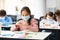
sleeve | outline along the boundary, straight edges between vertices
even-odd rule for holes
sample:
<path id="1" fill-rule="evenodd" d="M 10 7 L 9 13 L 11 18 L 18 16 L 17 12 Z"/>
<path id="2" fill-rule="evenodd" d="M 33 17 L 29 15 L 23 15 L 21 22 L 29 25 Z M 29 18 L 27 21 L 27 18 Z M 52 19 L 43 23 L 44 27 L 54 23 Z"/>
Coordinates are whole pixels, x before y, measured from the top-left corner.
<path id="1" fill-rule="evenodd" d="M 40 28 L 42 26 L 44 26 L 42 25 L 46 22 L 43 20 L 42 19 L 39 23 Z"/>
<path id="2" fill-rule="evenodd" d="M 29 30 L 29 26 L 27 22 L 23 20 L 21 20 L 17 22 L 14 27 L 12 26 L 11 30 L 14 31 L 18 30 L 19 28 L 20 31 L 25 30 Z"/>
<path id="3" fill-rule="evenodd" d="M 16 31 L 17 29 L 18 28 L 14 25 L 12 25 L 10 30 L 12 31 Z"/>
<path id="4" fill-rule="evenodd" d="M 54 23 L 51 25 L 58 26 L 58 22 L 57 22 L 53 20 Z"/>
<path id="5" fill-rule="evenodd" d="M 18 30 L 20 22 L 19 20 L 15 25 L 12 25 L 10 30 L 13 31 L 14 31 Z"/>
<path id="6" fill-rule="evenodd" d="M 30 26 L 30 31 L 37 32 L 38 32 L 39 28 L 38 30 L 38 21 L 35 19 L 33 19 L 29 22 L 31 23 Z"/>
<path id="7" fill-rule="evenodd" d="M 13 22 L 11 18 L 12 17 L 8 17 L 8 23 L 10 24 L 14 23 Z"/>

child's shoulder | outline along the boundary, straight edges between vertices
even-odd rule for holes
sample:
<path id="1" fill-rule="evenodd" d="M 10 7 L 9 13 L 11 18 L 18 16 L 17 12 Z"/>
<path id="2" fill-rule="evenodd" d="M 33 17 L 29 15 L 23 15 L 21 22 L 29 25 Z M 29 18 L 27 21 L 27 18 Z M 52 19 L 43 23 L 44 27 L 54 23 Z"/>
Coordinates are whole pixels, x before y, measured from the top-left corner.
<path id="1" fill-rule="evenodd" d="M 40 20 L 42 21 L 46 21 L 46 19 L 42 19 L 44 20 Z"/>

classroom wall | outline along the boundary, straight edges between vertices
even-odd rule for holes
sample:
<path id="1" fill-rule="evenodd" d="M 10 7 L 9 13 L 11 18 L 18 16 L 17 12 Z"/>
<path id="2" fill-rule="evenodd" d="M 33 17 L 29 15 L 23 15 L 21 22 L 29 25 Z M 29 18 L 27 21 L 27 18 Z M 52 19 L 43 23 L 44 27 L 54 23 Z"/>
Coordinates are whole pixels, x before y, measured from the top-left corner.
<path id="1" fill-rule="evenodd" d="M 4 9 L 5 7 L 4 8 L 5 4 L 5 0 L 0 0 L 0 9 Z"/>
<path id="2" fill-rule="evenodd" d="M 46 0 L 46 11 L 50 11 L 48 10 L 53 11 L 56 9 L 60 9 L 60 0 Z"/>
<path id="3" fill-rule="evenodd" d="M 54 12 L 54 11 L 57 6 L 56 7 L 57 1 L 58 0 L 46 0 L 46 11 L 50 11 Z"/>
<path id="4" fill-rule="evenodd" d="M 24 6 L 28 6 L 30 8 L 32 15 L 34 15 L 35 18 L 39 18 L 40 16 L 44 15 L 45 11 L 45 0 L 16 0 L 18 1 L 14 0 L 5 0 L 5 10 L 6 10 L 8 15 L 13 15 L 20 14 L 21 8 Z M 19 11 L 17 13 L 16 10 L 16 5 L 18 7 Z"/>
<path id="5" fill-rule="evenodd" d="M 30 8 L 32 15 L 35 15 L 35 18 L 39 18 L 41 16 L 45 14 L 45 12 L 50 11 L 48 10 L 53 11 L 54 11 L 55 8 L 60 9 L 60 0 L 16 0 L 18 1 L 14 0 L 0 0 L 0 9 L 5 9 L 6 10 L 8 15 L 19 15 L 22 7 L 24 6 L 28 6 Z M 19 11 L 17 13 L 16 10 L 16 5 L 18 7 Z"/>
<path id="6" fill-rule="evenodd" d="M 57 9 L 60 9 L 60 0 L 55 0 L 58 2 L 56 3 Z"/>

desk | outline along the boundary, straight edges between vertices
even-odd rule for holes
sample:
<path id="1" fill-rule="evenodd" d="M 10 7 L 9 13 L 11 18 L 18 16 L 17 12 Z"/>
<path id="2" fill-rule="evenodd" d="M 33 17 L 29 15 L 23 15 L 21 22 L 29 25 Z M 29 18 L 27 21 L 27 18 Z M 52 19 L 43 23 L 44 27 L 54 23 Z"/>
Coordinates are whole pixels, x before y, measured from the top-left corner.
<path id="1" fill-rule="evenodd" d="M 0 39 L 6 39 L 7 40 L 8 38 L 11 39 L 27 39 L 25 40 L 29 39 L 30 40 L 30 39 L 39 40 L 44 40 L 52 33 L 50 32 L 26 32 L 28 33 L 32 33 L 27 35 L 23 38 L 17 37 L 16 38 L 15 34 L 18 34 L 16 32 L 6 31 L 2 31 L 0 37 Z M 3 34 L 10 34 L 13 36 L 3 36 Z M 19 30 L 18 32 L 20 32 Z M 14 35 L 12 35 L 13 33 Z M 15 37 L 14 38 L 14 36 L 15 36 Z M 28 37 L 29 36 L 31 37 Z"/>
<path id="2" fill-rule="evenodd" d="M 14 27 L 12 26 L 16 24 L 11 24 L 7 26 L 2 26 L 2 30 L 10 30 L 11 27 Z"/>
<path id="3" fill-rule="evenodd" d="M 2 30 L 10 30 L 11 27 L 2 27 Z"/>
<path id="4" fill-rule="evenodd" d="M 40 27 L 40 29 L 49 29 L 56 30 L 60 30 L 60 27 Z"/>
<path id="5" fill-rule="evenodd" d="M 60 27 L 40 27 L 40 30 L 49 30 L 53 32 L 55 32 L 55 40 L 60 40 Z"/>

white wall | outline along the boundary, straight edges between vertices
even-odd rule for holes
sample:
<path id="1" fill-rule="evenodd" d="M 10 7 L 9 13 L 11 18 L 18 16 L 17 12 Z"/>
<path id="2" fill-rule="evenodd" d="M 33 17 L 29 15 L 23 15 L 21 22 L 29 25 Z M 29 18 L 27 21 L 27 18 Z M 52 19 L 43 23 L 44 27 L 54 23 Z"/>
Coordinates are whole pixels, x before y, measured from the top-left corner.
<path id="1" fill-rule="evenodd" d="M 5 7 L 4 8 L 5 4 L 5 0 L 0 0 L 0 9 L 4 9 Z"/>
<path id="2" fill-rule="evenodd" d="M 45 11 L 45 1 L 43 0 L 30 0 L 30 2 L 29 3 L 27 6 L 29 6 L 33 15 L 34 15 L 34 17 L 39 19 L 39 17 L 44 15 Z M 28 1 L 29 1 L 29 0 L 26 0 Z"/>
<path id="3" fill-rule="evenodd" d="M 5 9 L 7 12 L 7 14 L 14 15 L 15 15 L 15 9 L 16 1 L 14 0 L 5 0 Z"/>
<path id="4" fill-rule="evenodd" d="M 47 9 L 52 8 L 51 11 L 54 11 L 56 9 L 60 9 L 60 0 L 46 0 L 46 10 L 49 10 Z"/>
<path id="5" fill-rule="evenodd" d="M 40 16 L 44 15 L 45 9 L 45 1 L 43 0 L 6 0 L 5 3 L 5 9 L 7 12 L 7 14 L 16 15 L 16 10 L 15 9 L 17 5 L 20 13 L 21 8 L 24 6 L 28 6 L 30 8 L 31 12 L 34 16 L 35 18 L 39 18 Z"/>
<path id="6" fill-rule="evenodd" d="M 56 0 L 46 0 L 46 6 L 47 8 L 54 7 L 52 8 L 56 7 Z"/>
<path id="7" fill-rule="evenodd" d="M 56 3 L 57 9 L 60 9 L 60 0 L 55 0 L 58 2 Z"/>
<path id="8" fill-rule="evenodd" d="M 46 11 L 50 11 L 54 12 L 54 11 L 57 6 L 57 0 L 46 0 Z"/>
<path id="9" fill-rule="evenodd" d="M 32 14 L 35 15 L 35 18 L 39 18 L 41 16 L 45 14 L 45 10 L 48 11 L 48 10 L 54 11 L 55 8 L 60 9 L 60 0 L 0 0 L 0 9 L 4 9 L 8 12 L 6 13 L 12 15 L 20 14 L 20 11 L 23 6 L 28 6 L 30 9 Z M 15 7 L 17 6 L 19 10 L 19 12 L 17 14 L 15 9 L 17 8 Z M 46 3 L 45 4 L 45 2 L 46 2 Z M 51 9 L 51 8 L 52 8 L 53 9 Z M 50 8 L 50 9 L 49 9 L 49 8 Z"/>

